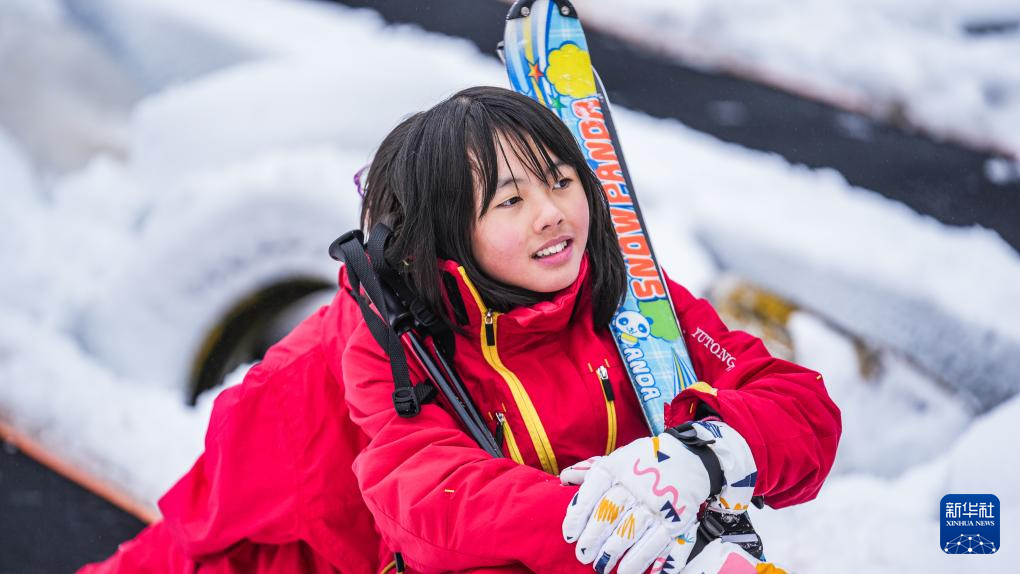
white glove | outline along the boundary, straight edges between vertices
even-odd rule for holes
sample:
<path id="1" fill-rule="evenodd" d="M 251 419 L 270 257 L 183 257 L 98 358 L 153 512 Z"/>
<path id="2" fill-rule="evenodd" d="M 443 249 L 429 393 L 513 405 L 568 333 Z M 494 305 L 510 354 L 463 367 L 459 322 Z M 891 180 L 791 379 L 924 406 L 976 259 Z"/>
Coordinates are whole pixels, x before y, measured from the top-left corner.
<path id="1" fill-rule="evenodd" d="M 710 543 L 679 572 L 683 574 L 789 574 L 789 571 L 769 562 L 762 562 L 745 552 L 740 546 L 717 539 Z M 660 572 L 669 572 L 667 569 Z"/>
<path id="2" fill-rule="evenodd" d="M 715 441 L 709 446 L 718 458 L 724 477 L 721 491 L 718 496 L 709 501 L 709 508 L 726 513 L 739 513 L 747 510 L 751 502 L 757 478 L 756 466 L 750 449 L 743 437 L 728 425 L 720 421 L 697 421 L 692 424 L 699 439 Z"/>
<path id="3" fill-rule="evenodd" d="M 595 456 L 570 466 L 561 471 L 559 477 L 563 485 L 582 485 L 587 474 L 595 462 L 603 458 L 603 456 Z"/>
<path id="4" fill-rule="evenodd" d="M 680 544 L 680 554 L 674 557 L 676 564 L 684 564 L 694 542 L 697 513 L 701 504 L 709 496 L 710 482 L 702 460 L 674 437 L 664 433 L 657 437 L 639 439 L 609 455 L 593 462 L 583 479 L 583 483 L 567 510 L 563 525 L 565 541 L 577 543 L 576 554 L 580 562 L 589 564 L 594 562 L 596 571 L 609 572 L 625 553 L 630 550 L 620 567 L 621 574 L 644 572 L 674 544 Z"/>
<path id="5" fill-rule="evenodd" d="M 608 572 L 619 562 L 619 572 L 623 574 L 644 572 L 653 565 L 660 571 L 673 571 L 685 564 L 696 539 L 697 513 L 710 492 L 710 480 L 703 461 L 674 436 L 665 433 L 657 437 L 639 439 L 605 457 L 594 457 L 564 470 L 560 479 L 565 483 L 583 483 L 568 508 L 563 525 L 564 538 L 569 542 L 577 542 L 576 556 L 583 563 L 593 563 L 597 572 Z M 732 485 L 725 483 L 721 494 L 727 495 L 723 511 L 735 512 L 746 508 L 751 496 L 755 474 L 753 459 L 745 441 L 725 423 L 699 422 L 691 426 L 699 439 L 716 442 L 712 447 L 726 476 L 740 476 Z"/>

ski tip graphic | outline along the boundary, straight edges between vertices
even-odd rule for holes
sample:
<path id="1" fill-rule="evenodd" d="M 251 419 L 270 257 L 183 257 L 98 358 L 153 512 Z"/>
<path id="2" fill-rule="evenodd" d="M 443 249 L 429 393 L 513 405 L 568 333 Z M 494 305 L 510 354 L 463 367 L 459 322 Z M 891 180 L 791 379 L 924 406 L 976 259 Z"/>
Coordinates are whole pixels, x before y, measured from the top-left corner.
<path id="1" fill-rule="evenodd" d="M 591 71 L 591 61 L 589 53 L 576 44 L 570 43 L 565 43 L 548 54 L 549 65 L 546 71 L 546 78 L 555 88 L 558 93 L 577 99 L 593 96 L 596 91 L 594 77 Z"/>

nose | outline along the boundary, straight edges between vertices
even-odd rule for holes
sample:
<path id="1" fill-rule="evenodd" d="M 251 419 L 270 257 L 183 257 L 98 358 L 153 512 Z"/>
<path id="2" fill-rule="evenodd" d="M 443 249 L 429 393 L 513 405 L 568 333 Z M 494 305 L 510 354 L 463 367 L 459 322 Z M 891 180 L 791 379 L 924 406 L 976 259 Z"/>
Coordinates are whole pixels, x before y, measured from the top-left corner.
<path id="1" fill-rule="evenodd" d="M 565 218 L 564 214 L 554 199 L 547 194 L 540 194 L 536 205 L 537 213 L 534 222 L 535 232 L 541 233 L 551 228 L 555 228 L 562 224 Z"/>

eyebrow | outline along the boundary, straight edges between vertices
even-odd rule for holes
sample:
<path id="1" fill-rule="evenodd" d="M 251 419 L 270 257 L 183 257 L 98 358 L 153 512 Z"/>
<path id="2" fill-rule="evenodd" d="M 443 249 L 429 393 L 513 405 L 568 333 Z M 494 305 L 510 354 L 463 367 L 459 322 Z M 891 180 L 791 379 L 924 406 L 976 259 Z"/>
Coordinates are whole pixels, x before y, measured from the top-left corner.
<path id="1" fill-rule="evenodd" d="M 524 180 L 515 176 L 511 176 L 498 181 L 495 189 L 498 191 L 503 188 L 503 187 L 512 183 L 516 186 Z M 566 166 L 568 164 L 560 158 L 553 164 L 553 168 L 546 170 L 546 175 L 551 175 L 555 169 L 557 171 L 562 167 Z"/>

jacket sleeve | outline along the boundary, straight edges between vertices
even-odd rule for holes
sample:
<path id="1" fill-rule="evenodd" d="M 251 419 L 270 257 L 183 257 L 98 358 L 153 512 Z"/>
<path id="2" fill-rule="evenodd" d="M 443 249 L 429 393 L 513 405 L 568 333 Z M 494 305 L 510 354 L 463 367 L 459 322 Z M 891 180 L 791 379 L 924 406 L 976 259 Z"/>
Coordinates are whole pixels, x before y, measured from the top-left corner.
<path id="1" fill-rule="evenodd" d="M 578 563 L 573 548 L 562 539 L 562 525 L 565 510 L 578 488 L 561 485 L 557 477 L 507 459 L 494 459 L 477 446 L 446 411 L 434 403 L 424 405 L 419 415 L 409 419 L 397 416 L 391 398 L 394 387 L 389 361 L 364 324 L 352 335 L 342 361 L 351 418 L 371 440 L 355 461 L 354 470 L 365 501 L 373 515 L 381 535 L 391 549 L 401 552 L 412 569 L 425 573 L 521 566 L 536 572 L 590 572 L 590 567 Z M 418 365 L 412 365 L 412 380 L 423 380 Z"/>
<path id="2" fill-rule="evenodd" d="M 172 487 L 159 501 L 167 526 L 189 556 L 200 557 L 222 551 L 241 540 L 252 539 L 264 542 L 282 542 L 293 538 L 297 530 L 292 509 L 297 505 L 297 481 L 287 437 L 283 409 L 275 407 L 278 398 L 267 383 L 273 374 L 261 364 L 250 370 L 243 385 L 224 390 L 217 398 L 205 440 L 205 450 L 188 474 Z M 258 424 L 244 424 L 258 419 Z"/>
<path id="3" fill-rule="evenodd" d="M 666 425 L 674 426 L 696 418 L 699 403 L 704 403 L 716 411 L 722 419 L 739 432 L 749 444 L 758 470 L 755 495 L 763 495 L 770 506 L 778 508 L 808 501 L 816 496 L 833 463 L 841 431 L 841 416 L 838 408 L 829 397 L 820 374 L 795 364 L 771 356 L 759 339 L 741 331 L 729 331 L 707 300 L 695 298 L 681 286 L 669 280 L 670 292 L 696 372 L 701 382 L 683 391 L 667 406 Z"/>
<path id="4" fill-rule="evenodd" d="M 289 461 L 293 460 L 283 436 L 283 417 L 276 398 L 265 383 L 273 373 L 260 364 L 249 371 L 243 384 L 224 390 L 216 399 L 205 441 L 205 449 L 191 469 L 159 500 L 159 507 L 164 518 L 146 529 L 133 540 L 120 545 L 116 554 L 103 563 L 84 568 L 81 572 L 195 572 L 201 562 L 215 559 L 219 553 L 252 539 L 267 542 L 292 540 L 297 529 L 294 519 L 297 491 Z"/>

